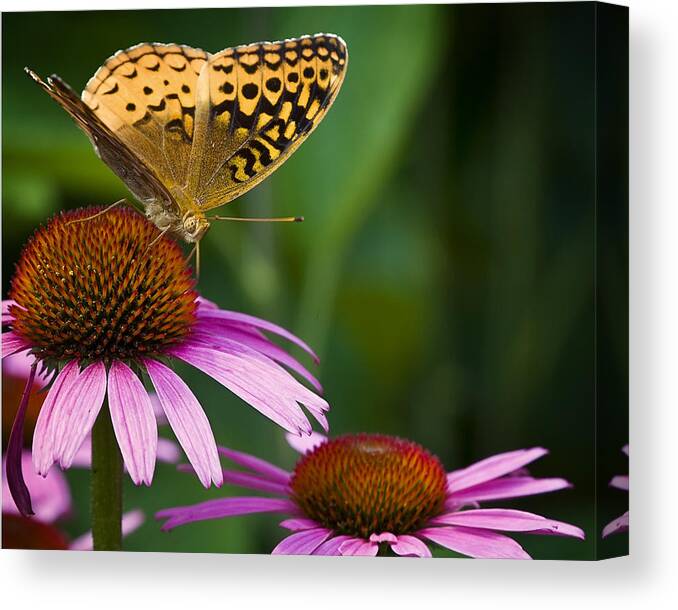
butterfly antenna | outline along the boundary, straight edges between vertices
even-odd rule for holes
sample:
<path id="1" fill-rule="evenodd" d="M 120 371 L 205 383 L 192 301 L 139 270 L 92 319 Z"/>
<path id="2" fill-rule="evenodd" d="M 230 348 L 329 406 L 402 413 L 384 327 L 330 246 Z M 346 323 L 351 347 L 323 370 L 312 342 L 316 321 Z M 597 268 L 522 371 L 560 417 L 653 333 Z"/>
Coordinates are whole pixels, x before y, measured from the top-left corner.
<path id="1" fill-rule="evenodd" d="M 85 218 L 77 219 L 69 221 L 64 225 L 66 226 L 72 224 L 90 221 L 107 213 L 119 205 L 127 201 L 123 198 L 111 204 L 104 209 L 92 215 Z"/>
<path id="2" fill-rule="evenodd" d="M 249 222 L 303 222 L 305 217 L 301 216 L 279 217 L 259 218 L 233 217 L 213 216 L 206 219 L 209 220 L 222 220 L 226 221 Z"/>

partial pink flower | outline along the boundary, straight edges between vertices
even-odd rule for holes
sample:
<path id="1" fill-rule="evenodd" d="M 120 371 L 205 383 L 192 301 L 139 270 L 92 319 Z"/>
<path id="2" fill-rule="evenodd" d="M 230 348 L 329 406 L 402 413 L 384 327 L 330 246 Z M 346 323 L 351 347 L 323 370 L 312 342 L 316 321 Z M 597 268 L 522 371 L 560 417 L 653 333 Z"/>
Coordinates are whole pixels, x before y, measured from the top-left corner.
<path id="1" fill-rule="evenodd" d="M 626 511 L 625 513 L 611 522 L 603 528 L 602 537 L 604 538 L 612 534 L 627 532 L 629 529 L 629 511 Z M 613 477 L 609 484 L 612 487 L 628 492 L 629 490 L 629 475 L 618 475 Z M 622 452 L 629 456 L 629 445 L 627 444 L 622 448 Z"/>
<path id="2" fill-rule="evenodd" d="M 69 543 L 66 535 L 58 525 L 72 515 L 72 500 L 69 487 L 64 475 L 59 469 L 52 469 L 45 478 L 36 474 L 30 466 L 32 459 L 29 451 L 23 451 L 21 458 L 27 474 L 25 482 L 32 498 L 34 516 L 30 518 L 22 516 L 11 495 L 6 477 L 2 483 L 2 500 L 3 548 L 69 550 L 93 550 L 92 533 L 88 532 Z M 122 516 L 122 536 L 129 535 L 141 526 L 145 520 L 142 510 L 132 510 Z"/>
<path id="3" fill-rule="evenodd" d="M 493 456 L 460 470 L 446 473 L 437 458 L 415 443 L 394 437 L 369 434 L 349 435 L 330 440 L 316 433 L 304 442 L 288 434 L 288 441 L 302 456 L 291 473 L 252 455 L 221 447 L 220 454 L 241 469 L 224 469 L 223 474 L 226 483 L 268 494 L 274 497 L 250 496 L 218 498 L 194 505 L 165 509 L 155 515 L 165 521 L 161 529 L 166 531 L 192 522 L 263 512 L 280 513 L 288 516 L 280 525 L 292 532 L 273 549 L 272 554 L 350 555 L 374 556 L 389 550 L 400 556 L 431 557 L 430 545 L 435 544 L 473 558 L 529 559 L 527 552 L 504 532 L 521 532 L 567 536 L 584 540 L 584 532 L 576 526 L 517 509 L 480 507 L 480 503 L 544 493 L 571 487 L 563 478 L 533 478 L 524 467 L 548 453 L 542 448 L 523 449 Z"/>
<path id="4" fill-rule="evenodd" d="M 298 345 L 318 361 L 311 349 L 301 340 L 279 326 L 245 314 L 223 310 L 199 296 L 181 248 L 138 213 L 128 208 L 117 208 L 93 218 L 100 208 L 63 212 L 37 231 L 23 250 L 11 283 L 10 299 L 2 303 L 2 356 L 28 352 L 35 358 L 10 434 L 6 469 L 9 488 L 22 515 L 32 514 L 30 494 L 24 482 L 20 459 L 25 413 L 37 370 L 45 367 L 53 376 L 38 417 L 33 438 L 33 467 L 44 477 L 56 461 L 64 469 L 73 466 L 106 398 L 125 467 L 135 484 L 151 485 L 158 451 L 157 421 L 151 398 L 142 380 L 147 375 L 168 421 L 203 486 L 221 485 L 223 480 L 217 448 L 208 418 L 190 388 L 169 365 L 178 360 L 202 370 L 290 433 L 310 435 L 312 427 L 301 405 L 327 430 L 328 403 L 316 393 L 322 389 L 309 370 L 266 336 L 267 332 Z M 287 369 L 306 379 L 315 392 L 301 384 Z"/>

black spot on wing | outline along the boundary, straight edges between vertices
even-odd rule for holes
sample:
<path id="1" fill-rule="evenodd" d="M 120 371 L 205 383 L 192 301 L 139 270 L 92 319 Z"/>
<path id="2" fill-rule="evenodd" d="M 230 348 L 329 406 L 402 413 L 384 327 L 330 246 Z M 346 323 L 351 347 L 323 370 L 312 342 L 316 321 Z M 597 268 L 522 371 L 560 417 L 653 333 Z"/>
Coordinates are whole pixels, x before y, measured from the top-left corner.
<path id="1" fill-rule="evenodd" d="M 248 83 L 242 86 L 242 92 L 243 96 L 247 99 L 255 99 L 259 93 L 259 88 L 256 84 L 252 83 Z"/>

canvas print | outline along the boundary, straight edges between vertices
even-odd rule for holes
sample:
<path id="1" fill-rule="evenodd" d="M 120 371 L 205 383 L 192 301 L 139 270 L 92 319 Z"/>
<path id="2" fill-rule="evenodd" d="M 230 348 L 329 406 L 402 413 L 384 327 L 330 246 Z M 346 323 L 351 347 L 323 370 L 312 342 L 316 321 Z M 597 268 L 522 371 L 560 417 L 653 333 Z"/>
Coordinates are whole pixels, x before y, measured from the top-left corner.
<path id="1" fill-rule="evenodd" d="M 545 559 L 594 560 L 628 553 L 628 14 L 626 8 L 594 2 L 540 4 L 369 6 L 11 13 L 2 14 L 2 545 L 4 549 L 188 552 L 410 558 Z"/>

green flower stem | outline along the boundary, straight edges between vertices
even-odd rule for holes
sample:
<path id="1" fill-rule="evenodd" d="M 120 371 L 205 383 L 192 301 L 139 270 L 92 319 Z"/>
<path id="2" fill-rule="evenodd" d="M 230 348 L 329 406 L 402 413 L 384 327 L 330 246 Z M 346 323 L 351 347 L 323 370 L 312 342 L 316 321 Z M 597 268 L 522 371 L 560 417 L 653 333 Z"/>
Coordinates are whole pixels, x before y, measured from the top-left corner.
<path id="1" fill-rule="evenodd" d="M 93 427 L 92 436 L 91 504 L 91 516 L 94 550 L 103 550 L 114 551 L 121 550 L 122 533 L 121 529 L 122 509 L 122 478 L 123 470 L 122 459 L 115 436 L 107 403 L 104 404 Z"/>

